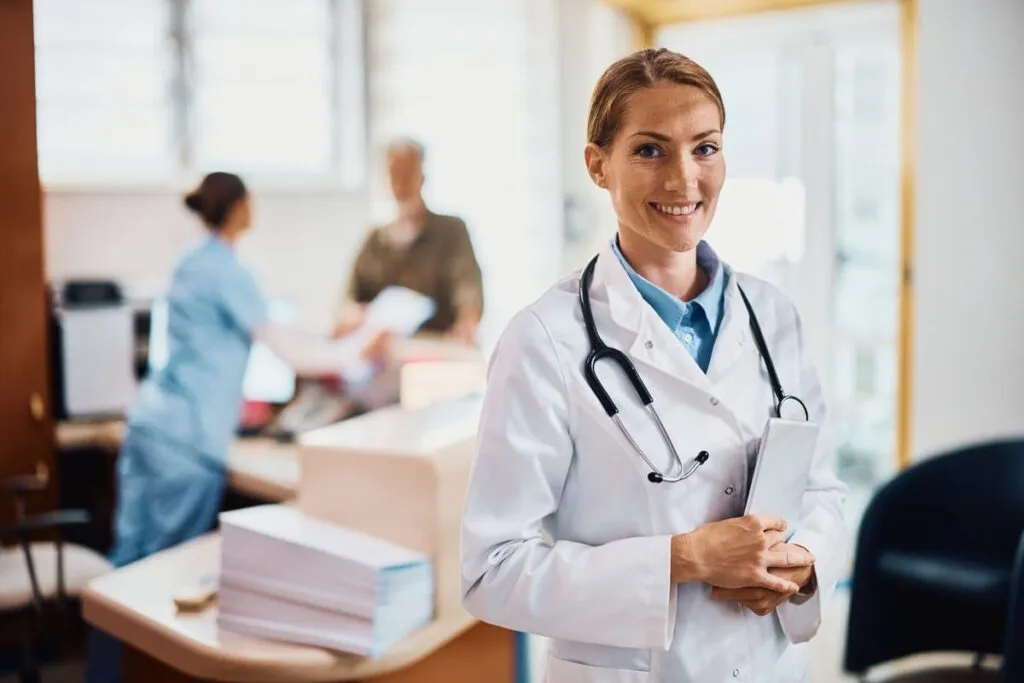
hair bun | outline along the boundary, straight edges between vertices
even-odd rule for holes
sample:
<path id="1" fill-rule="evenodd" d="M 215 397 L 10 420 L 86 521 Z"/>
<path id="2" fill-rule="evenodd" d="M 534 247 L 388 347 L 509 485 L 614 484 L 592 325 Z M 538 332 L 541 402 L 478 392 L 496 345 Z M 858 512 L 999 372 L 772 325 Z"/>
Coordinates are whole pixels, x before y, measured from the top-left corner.
<path id="1" fill-rule="evenodd" d="M 243 181 L 236 175 L 224 172 L 214 172 L 205 176 L 199 186 L 184 197 L 184 204 L 193 212 L 199 215 L 208 228 L 216 231 L 222 228 L 238 202 L 245 199 L 248 194 Z"/>
<path id="2" fill-rule="evenodd" d="M 197 192 L 193 192 L 184 197 L 184 202 L 187 208 L 196 213 L 202 213 L 202 195 Z"/>

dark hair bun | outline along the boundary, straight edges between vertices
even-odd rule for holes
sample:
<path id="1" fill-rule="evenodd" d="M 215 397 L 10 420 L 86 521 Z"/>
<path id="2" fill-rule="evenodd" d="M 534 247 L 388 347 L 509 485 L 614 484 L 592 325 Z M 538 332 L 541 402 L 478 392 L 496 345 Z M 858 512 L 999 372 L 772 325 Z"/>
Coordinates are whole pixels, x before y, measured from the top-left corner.
<path id="1" fill-rule="evenodd" d="M 192 211 L 199 215 L 208 228 L 215 231 L 222 228 L 235 204 L 247 196 L 247 190 L 241 178 L 234 174 L 222 172 L 214 172 L 205 176 L 199 187 L 185 196 L 184 203 Z"/>
<path id="2" fill-rule="evenodd" d="M 196 213 L 202 213 L 202 195 L 197 192 L 194 192 L 187 195 L 184 199 L 184 203 L 187 208 Z"/>

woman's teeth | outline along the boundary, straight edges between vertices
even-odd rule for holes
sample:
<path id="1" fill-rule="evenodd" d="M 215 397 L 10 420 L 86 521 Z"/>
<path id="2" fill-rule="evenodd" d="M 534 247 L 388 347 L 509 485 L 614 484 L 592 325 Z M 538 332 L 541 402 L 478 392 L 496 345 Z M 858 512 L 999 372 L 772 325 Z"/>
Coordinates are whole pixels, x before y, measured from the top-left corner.
<path id="1" fill-rule="evenodd" d="M 658 211 L 668 215 L 681 216 L 692 214 L 699 207 L 699 202 L 682 205 L 672 205 L 652 204 Z"/>

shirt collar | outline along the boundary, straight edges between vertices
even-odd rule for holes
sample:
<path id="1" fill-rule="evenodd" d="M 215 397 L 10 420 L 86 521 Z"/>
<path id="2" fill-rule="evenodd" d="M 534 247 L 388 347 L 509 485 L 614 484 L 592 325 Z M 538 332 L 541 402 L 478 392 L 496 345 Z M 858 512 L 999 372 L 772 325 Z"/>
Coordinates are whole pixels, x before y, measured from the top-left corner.
<path id="1" fill-rule="evenodd" d="M 207 243 L 214 248 L 226 250 L 233 253 L 234 251 L 234 246 L 219 235 L 216 231 L 210 230 L 207 239 Z"/>
<path id="2" fill-rule="evenodd" d="M 688 302 L 683 301 L 648 280 L 635 271 L 622 254 L 617 236 L 612 239 L 612 247 L 615 254 L 645 301 L 652 307 L 660 318 L 673 330 L 691 313 L 694 305 L 700 308 L 704 313 L 712 331 L 717 333 L 726 281 L 725 270 L 718 256 L 707 242 L 702 240 L 698 245 L 696 256 L 698 266 L 710 275 L 708 286 L 696 297 Z"/>

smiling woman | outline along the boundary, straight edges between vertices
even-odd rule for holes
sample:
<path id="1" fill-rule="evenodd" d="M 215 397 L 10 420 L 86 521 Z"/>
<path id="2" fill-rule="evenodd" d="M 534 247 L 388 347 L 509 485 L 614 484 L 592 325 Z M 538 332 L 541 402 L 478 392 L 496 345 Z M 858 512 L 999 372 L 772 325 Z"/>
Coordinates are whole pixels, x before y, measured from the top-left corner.
<path id="1" fill-rule="evenodd" d="M 592 182 L 609 192 L 618 225 L 617 236 L 581 271 L 562 279 L 509 323 L 492 357 L 463 521 L 462 562 L 465 607 L 479 619 L 553 639 L 545 679 L 554 683 L 624 683 L 717 681 L 755 677 L 766 683 L 792 683 L 809 680 L 807 651 L 793 646 L 814 636 L 845 561 L 846 548 L 841 510 L 845 489 L 832 470 L 833 449 L 825 438 L 808 453 L 807 483 L 787 492 L 804 505 L 792 519 L 744 514 L 750 459 L 785 387 L 806 404 L 805 418 L 820 425 L 826 417 L 821 388 L 804 343 L 798 311 L 777 288 L 727 266 L 704 239 L 714 217 L 726 171 L 723 148 L 724 107 L 717 87 L 705 68 L 669 50 L 643 50 L 614 63 L 600 78 L 592 100 L 585 160 Z"/>
<path id="2" fill-rule="evenodd" d="M 725 161 L 721 150 L 725 113 L 718 87 L 705 69 L 688 58 L 666 50 L 653 52 L 647 61 L 624 61 L 612 67 L 594 93 L 586 154 L 587 169 L 597 186 L 615 190 L 610 193 L 619 222 L 619 246 L 630 261 L 644 253 L 660 250 L 693 252 L 711 223 L 725 176 Z M 707 286 L 707 278 L 694 266 L 678 276 L 692 284 L 693 291 L 668 290 L 684 299 L 692 298 Z M 638 271 L 646 277 L 654 273 Z"/>

